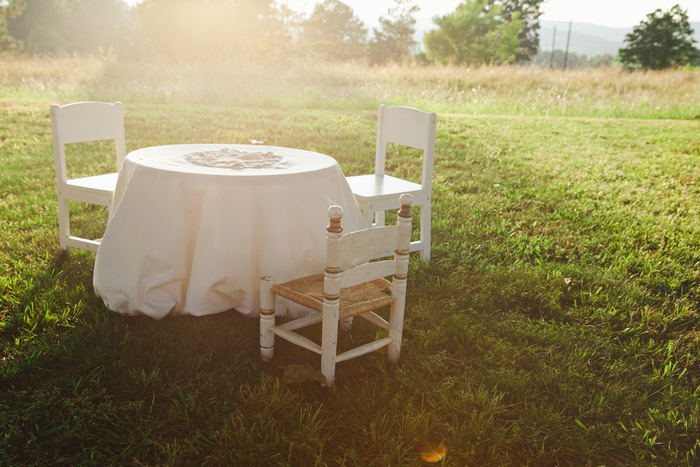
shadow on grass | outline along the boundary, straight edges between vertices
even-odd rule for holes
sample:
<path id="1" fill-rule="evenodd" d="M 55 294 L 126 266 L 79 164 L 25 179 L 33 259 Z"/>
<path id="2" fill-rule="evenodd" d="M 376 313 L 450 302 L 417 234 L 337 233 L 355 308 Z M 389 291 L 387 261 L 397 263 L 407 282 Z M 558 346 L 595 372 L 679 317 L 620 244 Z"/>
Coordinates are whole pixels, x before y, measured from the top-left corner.
<path id="1" fill-rule="evenodd" d="M 32 464 L 64 460 L 119 459 L 121 455 L 152 460 L 160 437 L 149 436 L 156 430 L 184 439 L 196 427 L 201 430 L 217 427 L 233 411 L 241 384 L 259 384 L 261 373 L 253 359 L 258 358 L 257 321 L 248 319 L 233 311 L 205 317 L 175 317 L 157 321 L 144 317 L 124 317 L 97 306 L 84 306 L 68 325 L 45 327 L 41 334 L 22 331 L 24 343 L 11 352 L 6 352 L 0 377 L 0 431 L 4 433 L 4 442 L 0 449 L 0 464 L 17 465 Z"/>

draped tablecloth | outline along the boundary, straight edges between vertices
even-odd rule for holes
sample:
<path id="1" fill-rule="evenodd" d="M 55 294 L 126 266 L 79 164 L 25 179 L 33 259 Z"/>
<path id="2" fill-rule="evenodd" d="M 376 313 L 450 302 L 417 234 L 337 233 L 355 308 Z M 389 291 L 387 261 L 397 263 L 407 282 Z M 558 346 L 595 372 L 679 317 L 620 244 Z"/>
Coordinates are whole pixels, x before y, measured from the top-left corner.
<path id="1" fill-rule="evenodd" d="M 234 309 L 248 316 L 259 316 L 259 279 L 261 275 L 272 275 L 279 282 L 323 271 L 325 254 L 325 228 L 328 224 L 327 208 L 336 203 L 344 208 L 343 227 L 346 232 L 364 228 L 362 215 L 338 163 L 329 156 L 304 150 L 267 146 L 197 144 L 150 147 L 131 152 L 126 158 L 120 173 L 107 227 L 96 256 L 93 280 L 94 289 L 109 309 L 127 315 L 143 314 L 158 319 L 173 314 L 207 315 Z M 278 306 L 277 313 L 285 313 L 285 306 Z"/>

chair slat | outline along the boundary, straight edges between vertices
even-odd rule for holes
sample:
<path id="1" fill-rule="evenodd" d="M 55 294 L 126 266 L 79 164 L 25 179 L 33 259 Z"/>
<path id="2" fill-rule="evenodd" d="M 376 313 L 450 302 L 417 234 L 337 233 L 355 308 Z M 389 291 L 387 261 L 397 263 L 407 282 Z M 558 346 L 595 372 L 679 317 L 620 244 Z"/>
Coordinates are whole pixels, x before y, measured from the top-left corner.
<path id="1" fill-rule="evenodd" d="M 65 244 L 70 247 L 83 249 L 88 251 L 97 252 L 98 249 L 101 243 L 101 239 L 96 240 L 92 240 L 74 236 L 70 236 L 65 239 Z"/>
<path id="2" fill-rule="evenodd" d="M 82 103 L 69 104 L 61 108 L 61 112 L 58 116 L 57 122 L 62 144 L 115 139 L 120 138 L 121 124 L 118 119 L 118 115 L 115 111 L 115 105 L 111 103 L 93 102 L 88 106 Z"/>
<path id="3" fill-rule="evenodd" d="M 393 339 L 390 337 L 388 337 L 375 341 L 356 347 L 336 356 L 336 362 L 341 362 L 347 360 L 369 353 L 373 352 L 391 343 Z"/>
<path id="4" fill-rule="evenodd" d="M 384 260 L 359 265 L 340 274 L 340 285 L 341 289 L 353 286 L 380 278 L 392 275 L 396 272 L 396 262 L 393 260 Z"/>
<path id="5" fill-rule="evenodd" d="M 388 251 L 392 251 L 396 248 L 398 236 L 398 230 L 397 226 L 385 226 L 385 227 L 366 229 L 346 234 L 342 240 L 342 250 L 340 258 L 341 264 L 359 259 L 367 259 L 384 253 Z"/>
<path id="6" fill-rule="evenodd" d="M 382 124 L 382 139 L 387 142 L 394 143 L 425 150 L 428 146 L 428 130 L 430 123 L 430 115 L 420 110 L 412 108 L 411 107 L 386 107 L 384 110 Z"/>
<path id="7" fill-rule="evenodd" d="M 321 313 L 316 312 L 305 317 L 293 320 L 288 322 L 281 325 L 275 326 L 279 329 L 282 329 L 288 331 L 292 331 L 315 324 L 322 321 L 323 317 Z"/>
<path id="8" fill-rule="evenodd" d="M 271 331 L 280 337 L 294 344 L 321 355 L 321 347 L 309 339 L 298 334 L 275 326 L 271 328 Z"/>
<path id="9" fill-rule="evenodd" d="M 388 330 L 390 325 L 388 322 L 374 312 L 370 312 L 360 315 L 360 316 L 373 324 L 386 330 Z"/>

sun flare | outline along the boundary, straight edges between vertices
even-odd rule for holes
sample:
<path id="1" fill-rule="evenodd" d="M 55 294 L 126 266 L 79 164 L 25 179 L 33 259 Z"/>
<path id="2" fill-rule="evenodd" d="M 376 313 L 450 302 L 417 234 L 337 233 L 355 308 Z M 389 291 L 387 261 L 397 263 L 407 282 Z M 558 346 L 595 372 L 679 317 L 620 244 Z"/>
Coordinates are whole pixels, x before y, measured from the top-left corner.
<path id="1" fill-rule="evenodd" d="M 443 460 L 446 454 L 447 450 L 446 446 L 441 442 L 433 442 L 425 445 L 421 450 L 421 456 L 423 460 L 430 463 L 434 463 L 439 462 Z"/>

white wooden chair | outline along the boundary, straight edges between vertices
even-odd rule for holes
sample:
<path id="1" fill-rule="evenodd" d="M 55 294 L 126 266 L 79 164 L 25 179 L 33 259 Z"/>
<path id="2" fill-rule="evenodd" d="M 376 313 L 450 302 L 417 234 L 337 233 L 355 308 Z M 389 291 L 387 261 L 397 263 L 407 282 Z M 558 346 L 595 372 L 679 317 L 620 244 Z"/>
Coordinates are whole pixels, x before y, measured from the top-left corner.
<path id="1" fill-rule="evenodd" d="M 65 144 L 105 140 L 115 140 L 116 148 L 116 169 L 120 171 L 125 155 L 125 138 L 122 102 L 109 103 L 97 102 L 78 102 L 61 106 L 52 104 L 50 109 L 58 200 L 59 230 L 60 248 L 66 250 L 71 247 L 97 251 L 100 241 L 77 237 L 70 234 L 70 224 L 69 201 L 73 201 L 110 206 L 116 185 L 118 172 L 73 179 L 68 179 L 66 169 Z"/>
<path id="2" fill-rule="evenodd" d="M 276 285 L 274 279 L 268 276 L 261 278 L 260 295 L 260 339 L 262 360 L 267 361 L 273 358 L 275 335 L 321 355 L 321 371 L 328 385 L 333 386 L 336 363 L 360 356 L 387 346 L 389 360 L 396 362 L 400 352 L 404 315 L 411 223 L 411 195 L 403 194 L 401 198 L 397 226 L 381 226 L 344 234 L 340 223 L 343 212 L 340 206 L 330 206 L 328 213 L 331 222 L 327 228 L 325 272 Z M 355 316 L 361 316 L 376 325 L 388 331 L 388 336 L 337 354 L 337 340 L 339 320 L 346 320 Z M 312 314 L 275 326 L 275 294 L 314 310 Z M 322 321 L 321 345 L 293 331 Z M 370 262 L 365 260 L 389 250 L 395 250 L 394 258 Z M 390 313 L 388 322 L 373 311 L 390 305 Z M 343 270 L 340 265 L 355 264 L 360 264 Z M 392 282 L 384 278 L 393 274 Z"/>
<path id="3" fill-rule="evenodd" d="M 398 106 L 390 107 L 381 104 L 378 111 L 378 123 L 376 143 L 375 174 L 348 177 L 347 179 L 361 209 L 368 227 L 374 224 L 384 226 L 384 211 L 398 208 L 398 196 L 403 193 L 412 194 L 413 204 L 421 207 L 420 236 L 419 240 L 411 242 L 410 251 L 421 251 L 421 258 L 428 263 L 430 259 L 431 214 L 431 193 L 437 117 L 435 113 L 428 113 L 414 108 Z M 423 150 L 423 162 L 421 184 L 414 183 L 385 174 L 386 153 L 387 143 L 394 143 Z"/>

